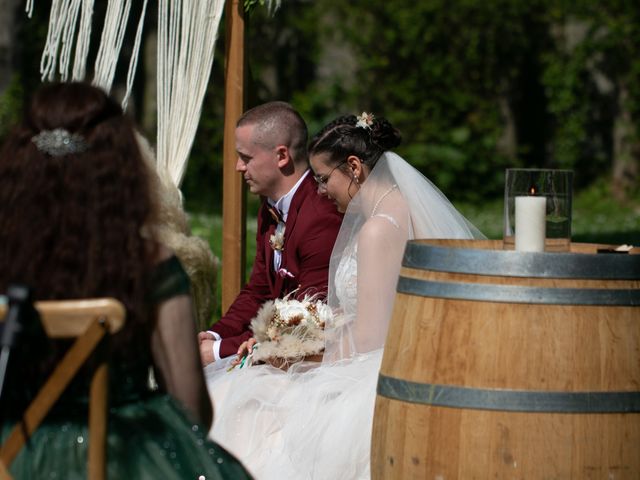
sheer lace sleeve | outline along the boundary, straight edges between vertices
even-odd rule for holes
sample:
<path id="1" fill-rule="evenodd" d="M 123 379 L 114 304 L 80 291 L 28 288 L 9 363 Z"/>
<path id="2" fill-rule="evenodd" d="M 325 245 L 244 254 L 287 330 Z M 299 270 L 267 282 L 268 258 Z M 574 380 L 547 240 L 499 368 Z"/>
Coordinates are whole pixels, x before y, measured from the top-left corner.
<path id="1" fill-rule="evenodd" d="M 183 405 L 194 420 L 201 423 L 205 426 L 210 426 L 212 419 L 212 408 L 206 387 L 200 362 L 197 341 L 197 331 L 191 296 L 187 293 L 179 293 L 175 295 L 163 295 L 161 300 L 156 307 L 156 319 L 151 336 L 151 346 L 154 362 L 159 376 L 158 381 L 167 391 Z"/>

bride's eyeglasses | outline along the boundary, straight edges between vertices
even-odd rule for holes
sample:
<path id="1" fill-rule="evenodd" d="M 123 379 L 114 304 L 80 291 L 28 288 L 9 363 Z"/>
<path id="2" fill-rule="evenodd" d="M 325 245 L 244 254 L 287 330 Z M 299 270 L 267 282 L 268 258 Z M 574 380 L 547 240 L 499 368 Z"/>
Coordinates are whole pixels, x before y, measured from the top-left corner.
<path id="1" fill-rule="evenodd" d="M 318 188 L 326 189 L 326 186 L 329 179 L 332 173 L 339 167 L 346 162 L 342 162 L 334 167 L 328 174 L 322 175 L 315 175 L 313 176 L 318 185 Z"/>

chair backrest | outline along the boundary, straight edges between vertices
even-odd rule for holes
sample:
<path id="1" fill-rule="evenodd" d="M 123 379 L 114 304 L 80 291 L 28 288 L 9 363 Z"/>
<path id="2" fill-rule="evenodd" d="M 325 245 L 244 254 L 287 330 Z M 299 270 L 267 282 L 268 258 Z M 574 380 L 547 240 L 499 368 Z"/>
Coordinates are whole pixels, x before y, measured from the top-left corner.
<path id="1" fill-rule="evenodd" d="M 61 360 L 26 410 L 21 421 L 14 428 L 0 449 L 0 479 L 11 478 L 8 469 L 27 439 L 36 429 L 83 364 L 107 334 L 114 334 L 122 328 L 125 321 L 126 311 L 121 302 L 112 298 L 36 302 L 35 306 L 40 315 L 45 332 L 52 338 L 78 338 Z M 89 396 L 89 416 L 88 477 L 92 479 L 104 479 L 106 475 L 106 444 L 108 372 L 106 358 L 100 358 L 91 381 Z M 4 320 L 8 308 L 0 303 L 0 321 Z"/>
<path id="2" fill-rule="evenodd" d="M 78 337 L 83 334 L 95 319 L 104 319 L 110 334 L 116 333 L 123 327 L 125 320 L 125 309 L 121 302 L 112 298 L 98 298 L 94 299 L 65 300 L 55 301 L 36 301 L 35 306 L 39 313 L 47 335 L 52 338 L 69 338 Z M 0 323 L 4 320 L 7 308 L 6 304 L 0 304 Z"/>

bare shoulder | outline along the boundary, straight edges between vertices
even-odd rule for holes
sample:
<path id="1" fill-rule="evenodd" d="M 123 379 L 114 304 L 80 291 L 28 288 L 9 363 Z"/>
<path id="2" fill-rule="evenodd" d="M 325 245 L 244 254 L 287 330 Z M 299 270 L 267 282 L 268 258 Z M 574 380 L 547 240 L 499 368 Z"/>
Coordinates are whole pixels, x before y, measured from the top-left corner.
<path id="1" fill-rule="evenodd" d="M 362 227 L 360 234 L 360 238 L 375 238 L 388 235 L 395 236 L 401 227 L 398 221 L 392 216 L 384 214 L 378 214 L 368 219 Z"/>
<path id="2" fill-rule="evenodd" d="M 400 227 L 385 216 L 375 216 L 367 220 L 360 231 L 358 239 L 358 252 L 363 254 L 375 252 L 381 255 L 398 246 L 403 249 L 408 237 L 406 230 Z"/>

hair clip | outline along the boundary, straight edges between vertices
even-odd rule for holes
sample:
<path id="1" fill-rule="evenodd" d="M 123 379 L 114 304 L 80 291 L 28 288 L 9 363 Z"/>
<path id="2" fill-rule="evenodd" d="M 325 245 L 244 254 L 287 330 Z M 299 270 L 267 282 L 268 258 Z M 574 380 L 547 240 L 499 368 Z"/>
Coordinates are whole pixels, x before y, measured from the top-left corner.
<path id="1" fill-rule="evenodd" d="M 53 130 L 43 130 L 30 139 L 36 146 L 38 150 L 54 157 L 58 157 L 76 153 L 81 153 L 86 151 L 89 147 L 83 136 L 78 134 L 74 134 L 65 129 L 58 128 Z"/>
<path id="2" fill-rule="evenodd" d="M 374 115 L 372 113 L 362 112 L 362 114 L 358 116 L 357 115 L 357 120 L 356 127 L 358 127 L 366 129 L 370 129 L 373 124 L 374 119 Z"/>

